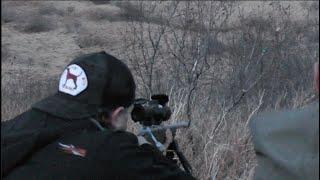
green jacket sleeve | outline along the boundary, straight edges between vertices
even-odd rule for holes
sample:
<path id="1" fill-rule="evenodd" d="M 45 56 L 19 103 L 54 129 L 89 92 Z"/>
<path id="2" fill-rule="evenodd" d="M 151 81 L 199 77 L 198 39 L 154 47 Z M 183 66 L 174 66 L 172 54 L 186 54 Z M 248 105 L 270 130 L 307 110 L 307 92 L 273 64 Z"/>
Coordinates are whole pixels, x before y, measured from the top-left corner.
<path id="1" fill-rule="evenodd" d="M 258 162 L 258 166 L 256 167 L 254 179 L 259 180 L 267 179 L 280 180 L 289 180 L 299 179 L 310 180 L 319 179 L 319 103 L 317 102 L 300 109 L 291 111 L 274 112 L 264 113 L 253 118 L 250 124 L 250 128 Z"/>

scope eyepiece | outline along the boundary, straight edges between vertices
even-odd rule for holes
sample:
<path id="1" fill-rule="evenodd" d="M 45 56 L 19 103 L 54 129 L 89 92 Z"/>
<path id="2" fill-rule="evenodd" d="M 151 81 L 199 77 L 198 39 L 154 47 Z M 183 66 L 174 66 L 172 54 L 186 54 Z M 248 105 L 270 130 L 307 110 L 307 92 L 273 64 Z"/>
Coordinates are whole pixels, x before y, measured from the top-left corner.
<path id="1" fill-rule="evenodd" d="M 168 96 L 163 94 L 158 94 L 160 95 L 153 95 L 150 100 L 145 99 L 141 98 L 140 99 L 136 99 L 134 103 L 134 107 L 131 113 L 131 118 L 132 116 L 133 121 L 142 123 L 144 126 L 158 125 L 163 121 L 167 121 L 170 117 L 171 116 L 171 112 L 170 108 L 166 105 L 169 100 Z"/>

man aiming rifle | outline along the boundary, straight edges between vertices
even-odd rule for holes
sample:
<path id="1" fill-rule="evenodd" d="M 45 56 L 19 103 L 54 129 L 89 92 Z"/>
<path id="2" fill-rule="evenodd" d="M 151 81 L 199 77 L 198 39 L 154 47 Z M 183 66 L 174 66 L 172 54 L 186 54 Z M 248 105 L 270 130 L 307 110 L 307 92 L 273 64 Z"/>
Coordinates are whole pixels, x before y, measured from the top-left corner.
<path id="1" fill-rule="evenodd" d="M 135 97 L 135 84 L 132 74 L 126 65 L 116 58 L 104 52 L 83 55 L 73 60 L 66 68 L 61 76 L 57 93 L 34 104 L 31 109 L 11 120 L 1 123 L 1 165 L 1 177 L 5 179 L 132 179 L 194 179 L 192 176 L 183 171 L 174 163 L 163 155 L 153 146 L 147 143 L 141 143 L 135 135 L 125 131 L 127 122 Z"/>

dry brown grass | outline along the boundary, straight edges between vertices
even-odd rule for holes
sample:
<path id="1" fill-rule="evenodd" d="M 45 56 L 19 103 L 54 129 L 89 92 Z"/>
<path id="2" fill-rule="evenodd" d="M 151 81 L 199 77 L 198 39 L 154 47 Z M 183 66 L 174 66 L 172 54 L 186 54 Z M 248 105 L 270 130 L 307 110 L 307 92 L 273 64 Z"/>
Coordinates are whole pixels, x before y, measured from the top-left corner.
<path id="1" fill-rule="evenodd" d="M 76 41 L 76 42 L 80 48 L 96 47 L 99 46 L 105 46 L 109 44 L 110 43 L 106 41 L 99 36 L 94 34 L 95 33 L 86 33 L 84 34 L 79 36 L 79 37 Z"/>
<path id="2" fill-rule="evenodd" d="M 9 70 L 3 73 L 2 74 L 2 82 L 3 86 L 1 90 L 2 104 L 2 110 L 1 112 L 2 120 L 7 120 L 11 117 L 13 117 L 18 114 L 23 112 L 30 108 L 30 105 L 44 98 L 53 93 L 57 91 L 57 78 L 50 77 L 46 77 L 45 74 L 37 74 L 30 69 L 26 68 L 27 69 L 13 70 Z"/>
<path id="3" fill-rule="evenodd" d="M 109 11 L 104 8 L 96 8 L 94 9 L 93 9 L 88 12 L 88 16 L 89 20 L 94 21 L 98 21 L 96 22 L 103 21 L 114 21 L 120 18 L 115 17 L 115 14 L 111 11 L 109 9 Z"/>
<path id="4" fill-rule="evenodd" d="M 16 19 L 16 14 L 12 8 L 10 9 L 9 9 L 5 8 L 7 9 L 2 9 L 1 14 L 1 22 L 3 23 L 7 23 L 11 22 Z"/>
<path id="5" fill-rule="evenodd" d="M 41 15 L 53 15 L 64 16 L 66 15 L 66 11 L 63 9 L 59 9 L 52 4 L 42 4 L 39 8 L 38 13 Z"/>

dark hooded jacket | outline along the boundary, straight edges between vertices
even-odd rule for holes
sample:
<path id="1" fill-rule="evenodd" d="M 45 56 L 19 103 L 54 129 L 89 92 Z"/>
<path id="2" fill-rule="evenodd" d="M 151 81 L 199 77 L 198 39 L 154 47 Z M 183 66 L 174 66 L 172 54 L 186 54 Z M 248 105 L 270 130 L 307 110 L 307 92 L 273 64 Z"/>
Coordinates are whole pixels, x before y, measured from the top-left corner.
<path id="1" fill-rule="evenodd" d="M 113 130 L 100 131 L 94 123 L 87 119 L 64 119 L 47 113 L 37 109 L 32 109 L 11 120 L 7 121 L 1 123 L 1 177 L 5 179 L 69 179 L 157 179 L 194 179 L 183 171 L 174 163 L 165 157 L 156 149 L 152 146 L 147 144 L 139 146 L 136 136 L 130 133 L 122 131 L 111 131 Z"/>

